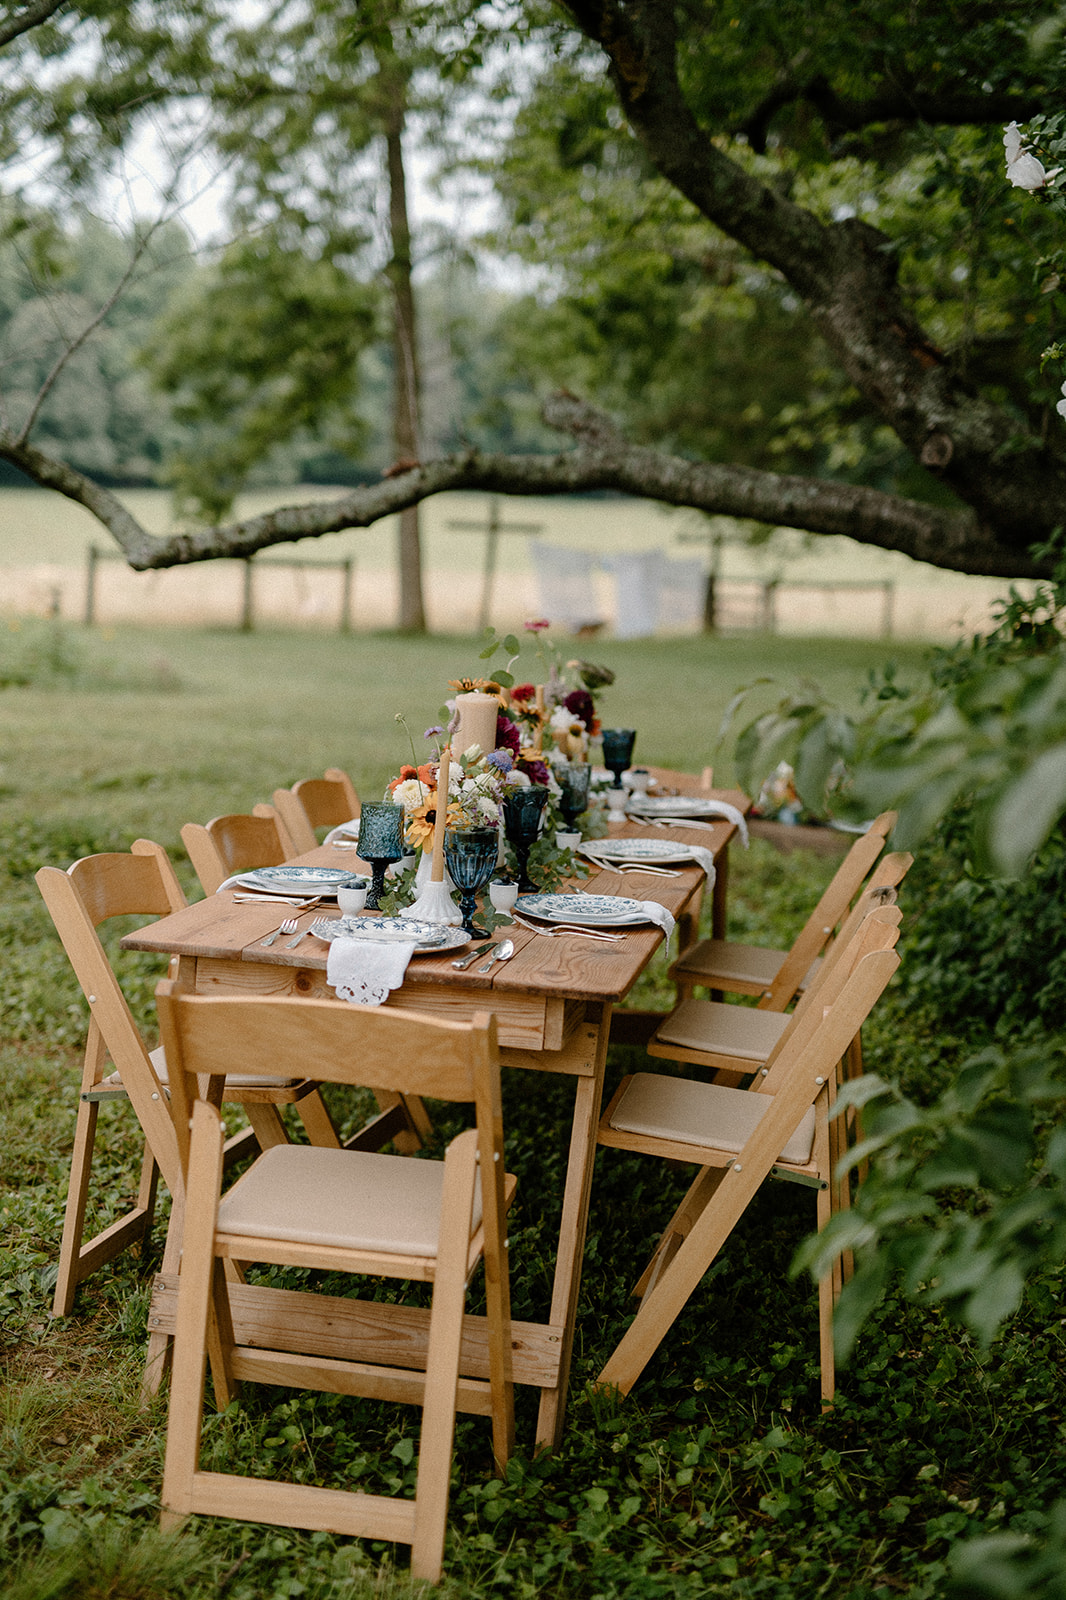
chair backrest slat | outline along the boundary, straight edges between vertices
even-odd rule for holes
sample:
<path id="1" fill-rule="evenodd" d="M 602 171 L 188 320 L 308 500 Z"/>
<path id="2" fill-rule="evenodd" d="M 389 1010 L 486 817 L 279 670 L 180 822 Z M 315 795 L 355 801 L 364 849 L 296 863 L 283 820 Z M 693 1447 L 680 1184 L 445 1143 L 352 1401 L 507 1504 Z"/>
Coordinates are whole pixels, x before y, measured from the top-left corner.
<path id="1" fill-rule="evenodd" d="M 299 853 L 273 807 L 261 803 L 250 813 L 228 814 L 214 818 L 205 825 L 186 823 L 181 830 L 181 837 L 205 894 L 213 894 L 229 876 L 261 867 L 279 865 Z"/>
<path id="2" fill-rule="evenodd" d="M 358 795 L 347 773 L 338 768 L 329 768 L 322 778 L 301 779 L 289 789 L 279 788 L 273 792 L 273 803 L 292 839 L 298 854 L 315 848 L 318 842 L 315 830 L 322 827 L 334 828 L 359 816 L 361 807 Z"/>
<path id="3" fill-rule="evenodd" d="M 759 1000 L 759 1008 L 776 1011 L 785 1010 L 794 998 L 812 964 L 824 950 L 884 847 L 886 838 L 896 820 L 896 812 L 885 812 L 875 819 L 868 830 L 853 843 L 810 915 L 776 975 L 768 993 Z"/>
<path id="4" fill-rule="evenodd" d="M 168 979 L 157 988 L 160 1024 L 174 1096 L 196 1092 L 176 1082 L 180 1074 L 281 1073 L 298 1061 L 304 1075 L 323 1081 L 365 1086 L 446 1100 L 481 1103 L 499 1077 L 495 1019 L 490 1012 L 477 1014 L 470 1022 L 436 1018 L 394 1007 L 364 1008 L 311 997 L 186 994 Z M 486 1116 L 499 1120 L 498 1087 L 495 1104 L 484 1102 Z"/>

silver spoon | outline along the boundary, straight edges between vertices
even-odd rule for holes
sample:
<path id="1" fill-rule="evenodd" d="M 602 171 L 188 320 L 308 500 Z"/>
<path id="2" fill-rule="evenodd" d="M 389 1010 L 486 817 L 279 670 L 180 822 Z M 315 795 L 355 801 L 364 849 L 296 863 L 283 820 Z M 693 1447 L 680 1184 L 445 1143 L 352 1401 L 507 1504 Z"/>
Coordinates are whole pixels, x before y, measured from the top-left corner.
<path id="1" fill-rule="evenodd" d="M 483 974 L 488 972 L 496 962 L 504 962 L 514 954 L 514 944 L 512 940 L 508 939 L 503 941 L 482 965 L 475 968 L 475 974 Z"/>

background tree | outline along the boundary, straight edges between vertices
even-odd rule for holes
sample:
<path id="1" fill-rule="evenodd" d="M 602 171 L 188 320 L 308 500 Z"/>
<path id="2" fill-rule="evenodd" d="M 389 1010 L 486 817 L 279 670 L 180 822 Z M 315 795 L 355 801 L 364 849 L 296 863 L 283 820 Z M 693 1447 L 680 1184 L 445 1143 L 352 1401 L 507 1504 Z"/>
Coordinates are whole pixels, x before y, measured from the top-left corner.
<path id="1" fill-rule="evenodd" d="M 1053 392 L 1029 352 L 1047 344 L 1057 290 L 1019 321 L 1017 297 L 1041 248 L 1040 225 L 1027 218 L 1022 241 L 1002 177 L 1001 124 L 1053 98 L 1061 77 L 1058 53 L 1030 50 L 1032 22 L 1055 20 L 1055 8 L 942 0 L 923 11 L 920 29 L 900 0 L 877 0 L 867 8 L 757 3 L 732 16 L 732 8 L 661 0 L 578 1 L 548 12 L 525 6 L 520 29 L 494 11 L 411 11 L 407 31 L 436 22 L 440 57 L 491 68 L 505 49 L 546 103 L 566 67 L 576 113 L 558 144 L 555 198 L 570 185 L 570 217 L 555 211 L 539 234 L 556 303 L 572 318 L 580 276 L 608 289 L 613 269 L 631 316 L 600 319 L 601 352 L 583 365 L 591 377 L 615 364 L 615 389 L 649 393 L 683 456 L 629 442 L 599 412 L 560 395 L 545 414 L 576 441 L 570 452 L 519 456 L 475 451 L 427 462 L 324 508 L 154 540 L 25 439 L 0 438 L 0 451 L 39 479 L 91 500 L 138 567 L 250 552 L 276 540 L 366 524 L 448 487 L 538 493 L 607 487 L 757 520 L 852 536 L 962 570 L 1016 576 L 1050 572 L 1063 495 L 1061 439 L 1048 425 Z M 205 3 L 154 11 L 151 30 L 136 4 L 101 1 L 60 15 L 7 48 L 20 56 L 99 27 L 116 64 L 78 98 L 19 87 L 11 114 L 32 119 L 77 154 L 86 107 L 101 125 L 143 93 L 146 65 L 160 84 L 180 78 L 255 111 L 254 69 L 270 43 L 245 28 L 236 60 L 247 72 L 227 91 L 225 57 L 208 46 L 221 23 Z M 667 348 L 707 347 L 727 305 L 721 269 L 684 264 L 685 292 L 662 295 L 644 221 L 661 210 L 671 240 L 702 233 L 742 283 L 745 312 L 769 334 L 749 345 L 762 372 L 775 371 L 779 349 L 795 359 L 799 391 L 791 407 L 777 394 L 761 422 L 747 401 L 740 430 L 722 411 L 706 427 L 658 382 L 654 354 L 629 356 L 649 309 L 655 331 L 682 306 L 690 324 Z M 262 86 L 271 114 L 256 137 L 267 190 L 290 206 L 304 190 L 287 182 L 293 148 L 271 78 Z M 641 245 L 648 279 L 638 295 L 619 248 L 597 251 L 597 231 Z M 328 189 L 328 117 L 299 176 Z M 512 217 L 533 241 L 514 196 L 542 188 L 548 173 L 510 180 Z M 601 227 L 587 228 L 584 253 L 564 249 L 580 232 L 579 202 Z M 314 18 L 332 23 L 348 8 L 320 0 Z M 655 405 L 632 421 L 653 436 Z M 692 461 L 701 443 L 731 458 Z M 791 331 L 774 342 L 772 318 L 791 319 Z M 281 8 L 314 31 L 310 9 Z M 235 150 L 250 127 L 231 115 Z M 802 470 L 771 472 L 767 463 L 784 459 Z M 535 35 L 536 53 L 520 58 L 520 44 Z M 625 331 L 613 341 L 602 334 L 620 321 Z M 812 403 L 810 375 L 825 372 Z"/>

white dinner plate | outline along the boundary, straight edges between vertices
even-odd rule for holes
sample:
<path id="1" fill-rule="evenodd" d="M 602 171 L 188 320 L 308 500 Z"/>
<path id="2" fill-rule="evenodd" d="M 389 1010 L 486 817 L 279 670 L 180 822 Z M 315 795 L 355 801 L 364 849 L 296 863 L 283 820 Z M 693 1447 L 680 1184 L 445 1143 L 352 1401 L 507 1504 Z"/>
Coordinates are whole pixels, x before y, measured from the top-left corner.
<path id="1" fill-rule="evenodd" d="M 580 853 L 593 861 L 646 862 L 650 864 L 663 864 L 687 862 L 693 860 L 691 848 L 666 839 L 636 837 L 627 839 L 598 839 L 589 841 L 580 847 Z"/>
<path id="2" fill-rule="evenodd" d="M 690 818 L 715 817 L 724 818 L 723 802 L 697 796 L 657 796 L 633 795 L 626 800 L 625 810 L 637 819 L 643 816 Z"/>
<path id="3" fill-rule="evenodd" d="M 520 913 L 551 923 L 568 923 L 593 927 L 630 926 L 646 923 L 650 920 L 643 908 L 641 901 L 627 897 L 574 894 L 532 894 L 519 897 L 515 909 Z"/>
<path id="4" fill-rule="evenodd" d="M 459 927 L 413 918 L 344 916 L 337 919 L 318 919 L 311 924 L 310 932 L 328 943 L 341 936 L 368 942 L 415 942 L 415 954 L 448 952 L 470 943 L 468 935 Z"/>
<path id="5" fill-rule="evenodd" d="M 230 887 L 236 885 L 245 889 L 267 893 L 319 895 L 323 897 L 335 897 L 337 888 L 356 882 L 358 876 L 344 869 L 323 867 L 282 865 L 262 868 L 239 875 L 226 884 Z"/>

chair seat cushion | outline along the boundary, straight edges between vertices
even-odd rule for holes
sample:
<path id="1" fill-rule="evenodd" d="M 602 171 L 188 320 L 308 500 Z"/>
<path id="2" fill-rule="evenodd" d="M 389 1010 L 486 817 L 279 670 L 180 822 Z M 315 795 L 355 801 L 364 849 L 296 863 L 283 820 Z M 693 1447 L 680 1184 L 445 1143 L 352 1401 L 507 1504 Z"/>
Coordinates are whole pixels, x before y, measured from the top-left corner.
<path id="1" fill-rule="evenodd" d="M 670 977 L 682 977 L 709 987 L 728 988 L 731 982 L 768 991 L 772 987 L 786 958 L 786 952 L 766 947 L 741 944 L 719 939 L 706 939 L 698 942 L 680 956 L 670 969 Z M 817 973 L 822 958 L 817 956 L 800 982 L 797 992 L 801 993 L 809 987 Z"/>
<path id="2" fill-rule="evenodd" d="M 282 1145 L 269 1148 L 220 1201 L 219 1231 L 327 1246 L 426 1256 L 437 1253 L 444 1163 L 324 1147 Z M 475 1193 L 475 1227 L 481 1223 L 480 1186 Z"/>
<path id="3" fill-rule="evenodd" d="M 707 980 L 708 984 L 714 979 L 739 982 L 762 988 L 770 988 L 784 960 L 786 952 L 766 947 L 736 943 L 720 939 L 705 939 L 695 944 L 674 963 L 670 975 Z"/>
<path id="4" fill-rule="evenodd" d="M 254 1089 L 267 1088 L 291 1088 L 303 1080 L 292 1077 L 281 1077 L 253 1074 L 233 1074 L 226 1077 L 226 1092 L 242 1088 Z M 162 1045 L 161 1046 L 150 1052 L 150 1059 L 160 1084 L 166 1088 L 169 1083 L 168 1069 Z M 116 1071 L 103 1081 L 109 1085 L 121 1086 L 122 1081 L 120 1072 Z"/>
<path id="5" fill-rule="evenodd" d="M 767 1059 L 791 1019 L 785 1014 L 711 1001 L 690 999 L 682 1002 L 660 1025 L 653 1038 L 657 1045 L 674 1045 L 761 1063 Z"/>
<path id="6" fill-rule="evenodd" d="M 772 1105 L 774 1096 L 643 1072 L 633 1076 L 612 1115 L 609 1126 L 619 1131 L 680 1142 L 739 1153 Z M 780 1160 L 803 1165 L 810 1160 L 815 1128 L 815 1110 L 811 1106 L 780 1153 Z"/>

